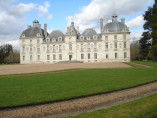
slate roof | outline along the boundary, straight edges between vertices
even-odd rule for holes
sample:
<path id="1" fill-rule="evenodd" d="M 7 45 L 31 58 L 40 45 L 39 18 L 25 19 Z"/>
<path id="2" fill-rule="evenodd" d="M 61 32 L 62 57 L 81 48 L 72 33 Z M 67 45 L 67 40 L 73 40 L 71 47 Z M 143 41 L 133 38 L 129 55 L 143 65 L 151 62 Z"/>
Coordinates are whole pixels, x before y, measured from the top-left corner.
<path id="1" fill-rule="evenodd" d="M 33 27 L 29 28 L 23 31 L 20 37 L 24 34 L 26 38 L 27 37 L 37 37 L 37 33 L 39 33 L 41 37 L 44 37 L 44 30 L 38 27 Z"/>
<path id="2" fill-rule="evenodd" d="M 55 30 L 51 32 L 48 37 L 52 39 L 55 38 L 55 39 L 59 37 L 60 37 L 64 38 L 64 34 L 59 30 Z"/>

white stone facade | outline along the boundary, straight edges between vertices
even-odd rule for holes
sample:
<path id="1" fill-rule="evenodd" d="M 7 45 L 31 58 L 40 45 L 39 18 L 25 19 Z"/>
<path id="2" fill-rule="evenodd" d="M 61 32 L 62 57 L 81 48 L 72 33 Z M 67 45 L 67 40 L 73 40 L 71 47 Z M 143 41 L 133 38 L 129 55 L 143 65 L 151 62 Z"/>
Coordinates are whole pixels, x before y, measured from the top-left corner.
<path id="1" fill-rule="evenodd" d="M 65 35 L 61 32 L 57 30 L 49 34 L 47 32 L 47 25 L 45 25 L 44 30 L 40 28 L 40 25 L 38 21 L 34 21 L 34 22 L 33 26 L 28 26 L 28 29 L 27 29 L 21 34 L 20 39 L 20 63 L 22 64 L 43 63 L 55 63 L 69 61 L 77 61 L 86 63 L 87 62 L 129 62 L 130 60 L 130 35 L 129 28 L 125 25 L 125 21 L 123 18 L 121 22 L 117 22 L 117 17 L 114 17 L 117 15 L 113 15 L 111 20 L 110 18 L 109 21 L 103 28 L 103 21 L 101 18 L 101 33 L 97 34 L 94 29 L 90 28 L 86 29 L 81 35 L 78 30 L 78 27 L 76 31 L 73 21 L 71 25 L 71 26 L 67 28 L 67 32 Z"/>

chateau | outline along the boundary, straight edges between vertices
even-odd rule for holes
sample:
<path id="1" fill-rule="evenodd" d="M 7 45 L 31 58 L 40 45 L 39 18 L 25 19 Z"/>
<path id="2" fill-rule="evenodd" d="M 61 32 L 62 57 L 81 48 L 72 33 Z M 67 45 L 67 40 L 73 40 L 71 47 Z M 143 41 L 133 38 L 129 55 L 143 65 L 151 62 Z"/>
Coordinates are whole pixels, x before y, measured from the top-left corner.
<path id="1" fill-rule="evenodd" d="M 120 22 L 118 21 L 118 17 L 115 13 L 110 20 L 109 18 L 107 25 L 103 25 L 103 19 L 100 19 L 100 29 L 101 33 L 99 34 L 92 28 L 88 28 L 82 33 L 79 32 L 79 27 L 75 27 L 74 22 L 71 22 L 71 24 L 67 29 L 66 35 L 65 33 L 64 35 L 61 31 L 57 30 L 52 31 L 50 34 L 47 32 L 47 24 L 44 24 L 44 29 L 41 28 L 41 24 L 39 24 L 39 21 L 35 20 L 33 22 L 33 26 L 28 25 L 27 29 L 23 31 L 20 37 L 20 63 L 22 64 L 41 63 L 60 63 L 68 61 L 81 62 L 87 63 L 90 62 L 126 62 L 130 61 L 130 33 L 129 29 L 125 24 L 125 19 L 123 18 L 122 17 Z"/>

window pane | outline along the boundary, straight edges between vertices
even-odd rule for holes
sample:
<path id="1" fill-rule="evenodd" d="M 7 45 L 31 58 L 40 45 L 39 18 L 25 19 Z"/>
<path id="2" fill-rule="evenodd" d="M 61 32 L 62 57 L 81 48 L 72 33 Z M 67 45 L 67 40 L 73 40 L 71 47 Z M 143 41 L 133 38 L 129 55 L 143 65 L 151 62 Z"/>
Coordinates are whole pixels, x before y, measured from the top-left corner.
<path id="1" fill-rule="evenodd" d="M 62 54 L 59 54 L 59 60 L 62 60 Z"/>
<path id="2" fill-rule="evenodd" d="M 90 53 L 88 53 L 88 59 L 90 59 Z"/>
<path id="3" fill-rule="evenodd" d="M 108 40 L 108 36 L 105 36 L 105 40 Z"/>
<path id="4" fill-rule="evenodd" d="M 105 46 L 106 49 L 108 49 L 108 43 L 106 43 Z"/>
<path id="5" fill-rule="evenodd" d="M 124 48 L 126 48 L 126 42 L 124 42 Z"/>
<path id="6" fill-rule="evenodd" d="M 106 59 L 108 59 L 109 58 L 107 53 L 106 55 Z"/>
<path id="7" fill-rule="evenodd" d="M 84 54 L 81 54 L 81 59 L 84 59 Z"/>
<path id="8" fill-rule="evenodd" d="M 97 53 L 94 53 L 94 59 L 97 59 Z"/>

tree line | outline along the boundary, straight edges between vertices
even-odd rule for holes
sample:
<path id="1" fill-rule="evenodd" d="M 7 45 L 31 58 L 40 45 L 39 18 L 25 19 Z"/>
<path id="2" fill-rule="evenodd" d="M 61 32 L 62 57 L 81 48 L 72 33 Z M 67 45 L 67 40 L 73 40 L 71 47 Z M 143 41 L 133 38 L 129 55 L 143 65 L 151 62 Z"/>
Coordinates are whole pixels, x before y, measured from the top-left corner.
<path id="1" fill-rule="evenodd" d="M 18 50 L 12 48 L 14 47 L 10 44 L 3 44 L 5 45 L 1 45 L 0 48 L 0 64 L 9 64 L 16 63 L 20 63 L 20 54 Z"/>
<path id="2" fill-rule="evenodd" d="M 157 0 L 154 0 L 155 2 L 152 7 L 149 7 L 147 11 L 146 10 L 143 16 L 144 20 L 145 20 L 145 24 L 143 25 L 144 31 L 139 41 L 133 41 L 130 46 L 131 50 L 131 60 L 153 60 L 157 61 Z"/>

